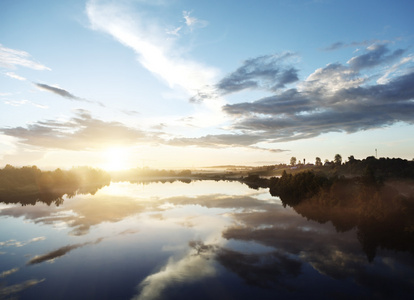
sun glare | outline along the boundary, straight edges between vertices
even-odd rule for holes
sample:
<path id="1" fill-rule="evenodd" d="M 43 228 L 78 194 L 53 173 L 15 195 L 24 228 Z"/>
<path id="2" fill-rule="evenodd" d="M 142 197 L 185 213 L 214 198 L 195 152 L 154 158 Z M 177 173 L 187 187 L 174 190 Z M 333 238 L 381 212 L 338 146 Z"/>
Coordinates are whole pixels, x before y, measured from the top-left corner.
<path id="1" fill-rule="evenodd" d="M 115 148 L 110 148 L 105 151 L 104 150 L 103 157 L 105 161 L 103 165 L 103 169 L 110 171 L 116 171 L 130 168 L 129 164 L 128 166 L 128 162 L 129 154 L 128 149 L 124 148 L 117 147 Z"/>

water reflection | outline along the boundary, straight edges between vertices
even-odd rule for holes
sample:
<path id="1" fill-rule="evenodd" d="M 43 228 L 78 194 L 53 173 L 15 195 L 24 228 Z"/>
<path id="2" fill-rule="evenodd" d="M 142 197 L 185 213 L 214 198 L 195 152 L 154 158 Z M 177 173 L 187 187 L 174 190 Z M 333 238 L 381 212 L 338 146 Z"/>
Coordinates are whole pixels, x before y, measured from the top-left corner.
<path id="1" fill-rule="evenodd" d="M 292 203 L 272 197 L 267 189 L 251 189 L 237 182 L 200 181 L 189 184 L 181 182 L 142 185 L 126 183 L 113 183 L 90 194 L 78 193 L 60 196 L 63 202 L 52 206 L 43 203 L 27 206 L 5 202 L 0 208 L 0 226 L 7 229 L 0 234 L 0 299 L 18 296 L 22 299 L 46 298 L 63 299 L 83 298 L 96 299 L 183 299 L 197 297 L 201 299 L 221 298 L 246 299 L 254 298 L 271 299 L 278 297 L 285 299 L 319 298 L 324 299 L 357 297 L 380 299 L 409 297 L 414 291 L 414 242 L 412 226 L 412 203 L 388 187 L 381 191 L 365 189 L 352 192 L 346 189 L 337 195 L 344 187 L 336 187 L 328 194 Z M 56 291 L 65 287 L 73 287 L 64 293 Z"/>
<path id="2" fill-rule="evenodd" d="M 42 202 L 48 205 L 55 204 L 58 206 L 63 203 L 63 196 L 70 198 L 77 194 L 94 194 L 102 187 L 110 184 L 110 176 L 103 171 L 85 167 L 74 168 L 68 171 L 63 171 L 59 168 L 54 171 L 42 171 L 35 166 L 18 168 L 8 165 L 0 171 L 0 202 L 5 203 L 19 203 L 22 205 L 34 205 L 38 202 Z"/>
<path id="3" fill-rule="evenodd" d="M 199 281 L 204 280 L 209 277 L 214 277 L 216 274 L 216 270 L 209 259 L 206 257 L 207 253 L 203 251 L 202 255 L 199 253 L 195 255 L 189 253 L 184 257 L 178 260 L 176 260 L 171 256 L 166 265 L 162 267 L 162 269 L 157 272 L 146 277 L 138 286 L 139 293 L 131 299 L 138 299 L 136 300 L 147 299 L 159 299 L 166 296 L 166 290 L 174 286 L 182 284 L 187 285 Z"/>
<path id="4" fill-rule="evenodd" d="M 61 257 L 65 255 L 71 251 L 84 246 L 92 244 L 97 244 L 103 240 L 103 238 L 100 238 L 93 242 L 88 242 L 80 244 L 69 245 L 62 247 L 58 249 L 45 254 L 36 256 L 31 259 L 27 262 L 27 265 L 31 265 L 38 264 L 45 262 L 49 262 L 53 261 L 57 258 Z"/>

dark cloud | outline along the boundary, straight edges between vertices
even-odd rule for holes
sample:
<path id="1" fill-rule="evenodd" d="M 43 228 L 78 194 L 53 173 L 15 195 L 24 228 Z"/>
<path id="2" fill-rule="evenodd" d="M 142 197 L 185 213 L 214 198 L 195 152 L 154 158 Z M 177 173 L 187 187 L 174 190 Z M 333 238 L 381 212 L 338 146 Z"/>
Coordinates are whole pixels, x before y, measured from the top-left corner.
<path id="1" fill-rule="evenodd" d="M 225 111 L 230 114 L 239 114 L 243 115 L 247 113 L 246 112 L 262 114 L 278 114 L 283 111 L 284 114 L 291 114 L 296 113 L 302 111 L 308 111 L 313 109 L 313 105 L 306 95 L 299 92 L 295 89 L 290 89 L 280 94 L 264 98 L 252 103 L 242 103 L 231 105 L 226 105 L 224 108 Z"/>
<path id="2" fill-rule="evenodd" d="M 58 88 L 44 84 L 38 83 L 34 83 L 36 86 L 43 90 L 51 92 L 65 98 L 72 99 L 72 100 L 85 101 L 85 100 L 75 96 L 64 89 Z"/>
<path id="3" fill-rule="evenodd" d="M 386 45 L 382 44 L 374 45 L 368 47 L 368 53 L 353 57 L 348 62 L 351 68 L 358 70 L 365 68 L 369 68 L 377 66 L 384 63 L 390 62 L 400 57 L 404 54 L 405 50 L 401 49 L 398 49 L 389 54 L 390 51 Z"/>
<path id="4" fill-rule="evenodd" d="M 192 103 L 200 103 L 206 100 L 213 99 L 217 98 L 218 96 L 215 90 L 208 86 L 206 86 L 204 90 L 198 90 L 196 94 L 189 99 L 189 102 Z"/>
<path id="5" fill-rule="evenodd" d="M 347 43 L 340 41 L 334 43 L 325 48 L 324 48 L 320 50 L 327 51 L 333 51 L 344 48 L 353 47 L 360 47 L 364 46 L 365 47 L 376 43 L 385 44 L 390 42 L 385 40 L 380 41 L 382 40 L 373 39 L 375 40 L 354 41 L 354 42 Z"/>
<path id="6" fill-rule="evenodd" d="M 342 48 L 346 46 L 346 44 L 342 42 L 336 42 L 327 47 L 322 50 L 327 51 L 331 51 L 336 50 Z"/>
<path id="7" fill-rule="evenodd" d="M 402 121 L 410 124 L 414 123 L 412 116 L 414 111 L 414 72 L 392 77 L 387 83 L 383 84 L 374 83 L 368 84 L 368 80 L 358 72 L 362 69 L 382 65 L 399 57 L 403 54 L 404 50 L 399 49 L 392 52 L 384 45 L 379 45 L 368 49 L 368 53 L 352 58 L 347 66 L 336 63 L 317 70 L 295 88 L 283 91 L 277 94 L 254 101 L 227 105 L 222 108 L 226 113 L 238 117 L 232 128 L 242 132 L 249 137 L 251 142 L 255 141 L 251 136 L 261 136 L 257 141 L 265 141 L 273 142 L 294 140 L 313 137 L 323 133 L 334 132 L 346 132 L 350 133 L 368 129 L 384 127 Z"/>
<path id="8" fill-rule="evenodd" d="M 314 71 L 306 80 L 298 81 L 298 71 L 288 64 L 288 59 L 294 55 L 290 53 L 277 56 L 268 55 L 246 60 L 241 67 L 222 79 L 216 86 L 217 90 L 223 94 L 254 88 L 267 89 L 275 94 L 253 101 L 231 104 L 223 106 L 224 112 L 235 117 L 233 125 L 229 128 L 231 132 L 227 134 L 209 135 L 196 138 L 179 138 L 170 140 L 169 144 L 178 146 L 195 145 L 210 147 L 221 147 L 234 146 L 251 147 L 260 142 L 270 143 L 310 138 L 329 132 L 353 132 L 387 126 L 401 121 L 412 124 L 413 102 L 414 72 L 409 68 L 402 69 L 404 62 L 390 68 L 389 64 L 407 52 L 403 49 L 389 50 L 388 41 L 364 41 L 350 43 L 338 42 L 330 46 L 331 50 L 342 47 L 368 45 L 364 53 L 351 58 L 346 65 L 339 63 L 333 63 Z M 384 66 L 389 68 L 377 69 L 378 74 L 368 75 L 361 73 L 365 70 Z M 208 93 L 197 96 L 197 101 L 202 101 L 208 98 Z M 280 89 L 296 81 L 296 87 L 286 90 Z M 374 78 L 385 78 L 389 81 L 381 80 L 373 83 Z M 278 153 L 283 150 L 275 149 Z"/>
<path id="9" fill-rule="evenodd" d="M 202 137 L 196 138 L 177 138 L 170 140 L 169 144 L 176 146 L 196 145 L 200 146 L 209 147 L 238 146 L 248 146 L 259 142 L 263 140 L 260 136 L 243 134 L 222 134 L 220 135 L 207 135 Z"/>
<path id="10" fill-rule="evenodd" d="M 208 135 L 196 138 L 177 138 L 169 140 L 168 143 L 169 145 L 178 146 L 183 146 L 196 145 L 202 147 L 218 148 L 227 147 L 246 147 L 257 150 L 268 151 L 278 153 L 283 152 L 288 150 L 266 148 L 251 146 L 260 142 L 264 142 L 268 139 L 266 137 L 259 134 L 223 134 L 219 135 Z"/>
<path id="11" fill-rule="evenodd" d="M 103 107 L 106 107 L 100 102 L 96 101 L 92 101 L 82 98 L 78 97 L 63 89 L 55 87 L 45 84 L 38 83 L 34 83 L 37 87 L 41 89 L 58 95 L 65 98 L 72 100 L 85 102 L 90 103 L 94 103 L 99 105 Z"/>
<path id="12" fill-rule="evenodd" d="M 281 56 L 267 55 L 258 57 L 244 61 L 242 66 L 238 68 L 238 69 L 222 79 L 217 85 L 218 90 L 225 94 L 240 91 L 246 89 L 255 89 L 257 88 L 275 91 L 283 87 L 287 84 L 292 83 L 298 80 L 297 71 L 296 69 L 290 66 L 286 67 L 284 64 L 286 60 L 295 54 L 287 53 Z"/>
<path id="13" fill-rule="evenodd" d="M 157 143 L 175 146 L 185 146 L 192 145 L 215 148 L 228 147 L 244 147 L 275 152 L 280 152 L 285 150 L 259 148 L 259 143 L 270 143 L 310 138 L 329 132 L 354 132 L 387 126 L 402 121 L 413 125 L 414 100 L 414 72 L 403 64 L 412 60 L 406 58 L 391 68 L 388 64 L 399 58 L 405 53 L 404 49 L 391 50 L 386 42 L 370 45 L 362 54 L 352 57 L 347 64 L 333 63 L 316 70 L 304 80 L 298 81 L 298 72 L 289 61 L 295 54 L 289 53 L 278 55 L 266 55 L 246 60 L 240 67 L 213 86 L 206 87 L 190 100 L 194 102 L 206 101 L 219 95 L 254 88 L 270 90 L 273 95 L 251 101 L 225 105 L 222 110 L 234 118 L 226 133 L 190 138 L 183 137 L 173 138 L 168 140 L 161 138 L 164 124 L 153 128 L 157 132 L 145 132 L 135 128 L 130 128 L 119 122 L 107 122 L 95 119 L 87 111 L 78 111 L 77 116 L 67 121 L 42 121 L 24 127 L 0 128 L 0 132 L 20 139 L 22 143 L 35 146 L 75 150 L 106 147 L 113 144 L 129 145 L 137 143 Z M 43 85 L 43 88 L 67 98 L 80 99 L 64 90 Z M 296 87 L 285 89 L 286 85 L 295 82 Z M 331 47 L 342 47 L 345 43 L 339 42 Z M 362 74 L 367 70 L 378 74 Z M 135 111 L 123 111 L 128 114 L 135 114 Z M 182 119 L 183 123 L 192 119 Z M 358 44 L 369 43 L 365 41 Z"/>
<path id="14" fill-rule="evenodd" d="M 155 142 L 158 138 L 138 129 L 128 127 L 119 122 L 107 122 L 93 118 L 86 110 L 77 110 L 75 117 L 67 121 L 41 121 L 26 127 L 0 128 L 0 131 L 7 135 L 19 138 L 21 142 L 30 145 L 48 148 L 55 148 L 73 150 L 80 150 L 95 149 L 105 147 L 112 145 L 130 145 L 139 142 Z"/>

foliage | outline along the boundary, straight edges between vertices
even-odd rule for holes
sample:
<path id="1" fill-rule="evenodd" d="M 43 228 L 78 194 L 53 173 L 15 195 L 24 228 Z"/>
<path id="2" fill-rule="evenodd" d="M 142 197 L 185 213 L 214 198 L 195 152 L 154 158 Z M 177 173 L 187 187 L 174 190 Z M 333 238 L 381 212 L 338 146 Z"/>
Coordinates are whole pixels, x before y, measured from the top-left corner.
<path id="1" fill-rule="evenodd" d="M 384 179 L 391 178 L 414 178 L 414 161 L 410 161 L 399 158 L 380 158 L 378 159 L 372 156 L 367 157 L 366 159 L 360 160 L 355 159 L 353 156 L 349 156 L 349 161 L 341 166 L 338 170 L 341 174 L 355 176 L 365 176 L 367 175 L 375 177 L 375 181 L 380 181 Z M 371 174 L 366 173 L 370 172 Z"/>
<path id="2" fill-rule="evenodd" d="M 334 161 L 336 165 L 341 165 L 342 163 L 342 156 L 340 154 L 336 154 L 334 158 Z"/>
<path id="3" fill-rule="evenodd" d="M 0 169 L 0 201 L 6 203 L 20 203 L 24 205 L 30 204 L 34 205 L 38 201 L 46 202 L 49 206 L 53 201 L 57 206 L 63 201 L 62 197 L 66 194 L 68 197 L 72 197 L 78 193 L 89 193 L 94 194 L 101 187 L 110 183 L 110 178 L 109 174 L 103 171 L 87 167 L 79 167 L 66 171 L 59 169 L 52 171 L 42 171 L 35 166 L 29 167 L 16 168 L 10 165 L 6 165 L 4 169 Z"/>
<path id="4" fill-rule="evenodd" d="M 331 184 L 328 178 L 321 176 L 309 171 L 295 174 L 296 175 L 288 174 L 285 170 L 280 178 L 274 177 L 270 179 L 269 190 L 272 196 L 278 196 L 284 201 L 289 202 L 289 204 L 295 204 L 300 202 L 300 200 L 312 196 L 318 192 L 320 188 Z"/>
<path id="5" fill-rule="evenodd" d="M 316 157 L 315 160 L 315 165 L 318 166 L 322 166 L 322 162 L 320 157 Z"/>

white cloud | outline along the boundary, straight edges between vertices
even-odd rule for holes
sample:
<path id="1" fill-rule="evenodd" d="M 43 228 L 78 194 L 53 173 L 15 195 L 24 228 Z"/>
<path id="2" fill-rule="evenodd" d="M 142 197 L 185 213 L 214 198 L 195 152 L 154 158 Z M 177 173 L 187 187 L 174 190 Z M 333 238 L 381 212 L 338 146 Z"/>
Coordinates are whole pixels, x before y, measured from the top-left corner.
<path id="1" fill-rule="evenodd" d="M 182 28 L 182 26 L 175 28 L 171 30 L 166 30 L 166 33 L 170 35 L 178 36 L 180 35 L 179 32 Z"/>
<path id="2" fill-rule="evenodd" d="M 390 77 L 392 74 L 397 73 L 400 71 L 400 67 L 407 63 L 414 62 L 414 56 L 409 56 L 403 58 L 397 63 L 392 66 L 385 72 L 383 76 L 380 77 L 377 81 L 378 84 L 385 84 L 389 82 L 391 78 Z"/>
<path id="3" fill-rule="evenodd" d="M 8 77 L 22 81 L 24 81 L 27 79 L 23 77 L 16 74 L 12 72 L 8 72 L 6 73 L 5 73 Z"/>
<path id="4" fill-rule="evenodd" d="M 208 24 L 208 22 L 204 20 L 201 20 L 191 16 L 192 11 L 183 11 L 183 17 L 185 20 L 185 24 L 192 30 L 196 27 L 202 28 L 207 26 Z"/>
<path id="5" fill-rule="evenodd" d="M 36 70 L 51 70 L 51 69 L 39 63 L 32 60 L 30 54 L 24 51 L 7 48 L 0 44 L 0 66 L 4 68 L 13 69 L 17 66 L 21 66 L 29 68 Z"/>
<path id="6" fill-rule="evenodd" d="M 218 80 L 219 70 L 183 56 L 183 53 L 188 53 L 188 49 L 178 42 L 186 42 L 181 39 L 171 37 L 172 35 L 181 33 L 189 24 L 197 27 L 204 26 L 207 22 L 190 18 L 181 30 L 173 25 L 160 24 L 154 19 L 150 18 L 143 7 L 126 7 L 117 2 L 89 1 L 86 6 L 86 12 L 93 30 L 100 31 L 110 35 L 116 40 L 125 46 L 131 48 L 137 55 L 137 59 L 140 64 L 172 89 L 168 94 L 175 95 L 173 99 L 189 99 L 200 94 L 205 95 L 213 92 L 212 87 Z M 221 109 L 225 102 L 221 97 L 210 97 L 209 101 L 195 105 L 195 112 L 192 118 L 191 126 L 202 127 L 210 127 L 218 125 L 225 121 L 227 117 Z M 164 28 L 175 28 L 168 32 Z M 170 126 L 177 123 L 173 121 Z M 184 14 L 189 17 L 189 12 Z M 138 6 L 139 2 L 134 4 Z"/>
<path id="7" fill-rule="evenodd" d="M 86 10 L 89 20 L 93 29 L 109 34 L 122 44 L 134 50 L 138 57 L 138 61 L 148 70 L 156 76 L 168 83 L 171 88 L 182 88 L 190 95 L 194 94 L 205 86 L 213 84 L 218 73 L 216 69 L 204 65 L 198 62 L 181 57 L 179 53 L 180 49 L 179 45 L 173 43 L 173 39 L 168 39 L 168 34 L 178 34 L 178 28 L 167 33 L 157 24 L 155 20 L 149 18 L 142 13 L 134 12 L 132 8 L 126 8 L 116 4 L 104 4 L 97 1 L 91 1 L 87 3 Z M 184 17 L 188 26 L 193 26 L 202 22 L 194 18 L 190 17 L 189 13 L 185 13 Z"/>
<path id="8" fill-rule="evenodd" d="M 311 91 L 315 92 L 319 90 L 320 91 L 325 93 L 332 94 L 342 89 L 357 87 L 363 83 L 365 79 L 361 77 L 359 73 L 352 69 L 346 66 L 339 64 L 330 64 L 323 68 L 319 68 L 309 75 L 307 79 L 298 86 L 301 91 Z"/>
<path id="9" fill-rule="evenodd" d="M 32 105 L 38 108 L 45 109 L 50 108 L 46 105 L 43 105 L 29 101 L 30 100 L 5 100 L 4 102 L 5 104 L 17 107 L 28 104 Z"/>

